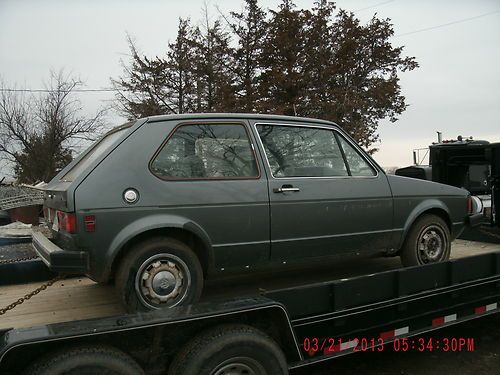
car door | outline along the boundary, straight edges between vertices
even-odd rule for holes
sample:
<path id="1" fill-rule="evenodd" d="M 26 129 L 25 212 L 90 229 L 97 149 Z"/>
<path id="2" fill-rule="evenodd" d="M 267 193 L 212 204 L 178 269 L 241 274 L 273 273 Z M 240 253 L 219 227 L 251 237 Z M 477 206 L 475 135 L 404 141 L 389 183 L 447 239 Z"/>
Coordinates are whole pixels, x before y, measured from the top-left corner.
<path id="1" fill-rule="evenodd" d="M 271 259 L 283 261 L 300 258 L 324 256 L 348 252 L 361 251 L 385 248 L 391 239 L 392 227 L 393 205 L 391 191 L 385 174 L 366 158 L 360 149 L 341 133 L 332 127 L 307 124 L 286 124 L 267 122 L 254 124 L 261 150 L 265 157 L 269 183 L 271 218 Z"/>
<path id="2" fill-rule="evenodd" d="M 157 178 L 153 187 L 162 213 L 168 214 L 187 219 L 203 230 L 210 240 L 213 248 L 215 270 L 251 267 L 268 262 L 270 254 L 269 231 L 269 202 L 266 178 L 255 152 L 254 140 L 250 135 L 247 122 L 227 120 L 200 120 L 177 123 L 150 163 L 150 170 Z"/>

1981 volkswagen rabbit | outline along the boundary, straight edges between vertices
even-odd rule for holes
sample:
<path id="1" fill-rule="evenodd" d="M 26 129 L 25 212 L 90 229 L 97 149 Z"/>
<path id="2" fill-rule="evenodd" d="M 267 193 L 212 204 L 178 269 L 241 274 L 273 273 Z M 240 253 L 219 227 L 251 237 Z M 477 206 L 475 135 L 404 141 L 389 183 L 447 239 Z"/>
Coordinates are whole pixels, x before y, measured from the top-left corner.
<path id="1" fill-rule="evenodd" d="M 467 208 L 472 206 L 466 190 L 426 181 L 388 175 L 334 123 L 306 118 L 248 114 L 160 115 L 123 125 L 110 132 L 60 172 L 47 186 L 45 205 L 47 218 L 55 235 L 50 240 L 39 233 L 33 235 L 33 247 L 52 270 L 68 273 L 83 273 L 99 283 L 114 279 L 118 293 L 129 312 L 194 303 L 200 296 L 205 279 L 219 272 L 247 272 L 251 270 L 346 253 L 380 250 L 400 254 L 403 265 L 408 266 L 442 261 L 449 258 L 451 241 L 461 232 L 466 224 L 478 218 Z"/>

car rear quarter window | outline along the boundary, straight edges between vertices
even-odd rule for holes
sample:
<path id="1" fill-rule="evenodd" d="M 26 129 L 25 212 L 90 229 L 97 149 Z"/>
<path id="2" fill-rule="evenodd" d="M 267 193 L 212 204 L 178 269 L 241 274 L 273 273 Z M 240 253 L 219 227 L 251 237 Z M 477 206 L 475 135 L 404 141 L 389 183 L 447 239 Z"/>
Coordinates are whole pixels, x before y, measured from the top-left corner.
<path id="1" fill-rule="evenodd" d="M 152 173 L 163 179 L 208 179 L 259 178 L 259 173 L 254 154 L 246 129 L 242 124 L 185 124 L 177 127 L 154 157 L 150 165 Z"/>
<path id="2" fill-rule="evenodd" d="M 273 176 L 277 178 L 294 177 L 325 177 L 348 176 L 348 171 L 341 151 L 338 144 L 333 130 L 323 128 L 292 126 L 268 125 L 256 125 Z"/>

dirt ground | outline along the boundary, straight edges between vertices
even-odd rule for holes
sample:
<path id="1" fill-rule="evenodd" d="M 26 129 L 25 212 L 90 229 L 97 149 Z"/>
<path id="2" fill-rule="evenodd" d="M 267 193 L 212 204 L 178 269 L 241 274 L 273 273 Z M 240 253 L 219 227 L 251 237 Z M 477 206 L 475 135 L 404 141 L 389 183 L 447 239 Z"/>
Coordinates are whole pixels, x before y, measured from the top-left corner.
<path id="1" fill-rule="evenodd" d="M 425 351 L 420 352 L 416 349 L 405 352 L 394 352 L 389 344 L 383 352 L 375 352 L 357 353 L 338 358 L 292 371 L 290 375 L 324 375 L 348 373 L 355 375 L 375 374 L 380 375 L 487 375 L 500 374 L 500 313 L 489 317 L 485 317 L 439 330 L 422 337 L 427 340 L 432 338 L 437 340 L 458 338 L 474 338 L 474 351 L 470 352 L 465 351 L 445 352 L 441 350 Z M 500 241 L 493 239 L 489 239 L 496 243 L 477 242 L 460 239 L 453 242 L 452 257 L 458 257 L 494 251 L 500 251 Z M 466 234 L 465 238 L 483 239 L 474 234 L 470 235 Z"/>
<path id="2" fill-rule="evenodd" d="M 451 338 L 474 338 L 474 351 L 470 352 L 465 351 L 447 352 L 437 350 L 420 352 L 416 350 L 410 350 L 404 353 L 392 351 L 390 347 L 381 352 L 357 353 L 338 358 L 319 364 L 313 365 L 292 371 L 290 375 L 319 375 L 342 374 L 363 375 L 367 374 L 388 375 L 491 375 L 500 374 L 500 313 L 437 331 L 432 335 L 425 335 L 426 340 L 431 337 L 435 339 Z"/>

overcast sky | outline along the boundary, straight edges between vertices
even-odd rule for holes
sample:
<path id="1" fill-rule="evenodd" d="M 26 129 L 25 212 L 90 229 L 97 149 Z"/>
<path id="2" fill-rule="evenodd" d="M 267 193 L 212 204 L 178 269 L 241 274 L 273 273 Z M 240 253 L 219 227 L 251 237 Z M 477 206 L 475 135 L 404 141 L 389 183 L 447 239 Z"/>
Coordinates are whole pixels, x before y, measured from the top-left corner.
<path id="1" fill-rule="evenodd" d="M 425 147 L 436 138 L 435 131 L 442 131 L 445 138 L 455 138 L 458 134 L 491 141 L 500 141 L 500 0 L 440 0 L 339 0 L 337 6 L 354 12 L 365 22 L 376 12 L 379 17 L 392 19 L 395 31 L 394 44 L 405 46 L 406 55 L 415 56 L 420 65 L 418 69 L 401 75 L 401 85 L 409 107 L 394 125 L 384 121 L 380 124 L 381 143 L 375 157 L 383 166 L 404 166 L 412 163 L 411 149 Z M 167 42 L 175 38 L 179 17 L 189 17 L 194 21 L 201 20 L 204 0 L 120 0 L 85 1 L 81 0 L 0 0 L 0 76 L 10 85 L 19 88 L 42 88 L 49 75 L 50 69 L 58 70 L 62 68 L 82 78 L 88 88 L 109 88 L 109 78 L 121 75 L 120 59 L 127 59 L 126 32 L 133 37 L 141 51 L 147 55 L 163 55 Z M 80 93 L 84 111 L 91 113 L 114 97 L 112 93 Z M 242 9 L 242 0 L 210 0 L 207 7 L 213 16 L 217 16 L 216 5 L 224 12 Z M 278 0 L 260 0 L 263 7 L 277 8 Z M 310 8 L 314 1 L 296 0 L 297 7 Z M 121 120 L 115 113 L 109 119 L 112 124 L 119 124 Z"/>

